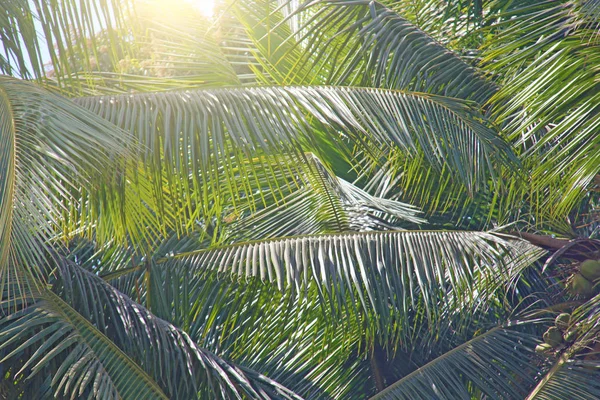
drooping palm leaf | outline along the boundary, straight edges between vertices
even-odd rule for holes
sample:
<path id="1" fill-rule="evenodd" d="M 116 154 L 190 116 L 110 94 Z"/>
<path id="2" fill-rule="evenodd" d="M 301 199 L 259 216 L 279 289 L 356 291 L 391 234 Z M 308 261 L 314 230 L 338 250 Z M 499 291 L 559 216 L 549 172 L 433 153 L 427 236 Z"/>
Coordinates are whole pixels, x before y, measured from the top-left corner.
<path id="1" fill-rule="evenodd" d="M 50 61 L 56 74 L 60 78 L 79 72 L 78 63 L 86 69 L 90 70 L 90 60 L 92 55 L 97 55 L 98 43 L 95 37 L 96 32 L 106 29 L 113 42 L 109 44 L 113 52 L 117 52 L 118 42 L 116 32 L 124 28 L 125 21 L 129 19 L 133 11 L 130 3 L 123 4 L 117 1 L 95 1 L 91 3 L 83 1 L 70 2 L 66 1 L 55 2 L 52 6 L 44 1 L 9 0 L 0 6 L 4 39 L 2 44 L 14 69 L 18 65 L 18 73 L 21 77 L 42 79 L 45 75 L 44 64 Z M 3 69 L 1 73 L 12 73 L 11 69 Z M 93 46 L 86 46 L 89 40 Z M 49 61 L 43 58 L 50 57 Z"/>
<path id="2" fill-rule="evenodd" d="M 483 101 L 495 90 L 478 72 L 400 15 L 374 1 L 343 1 L 331 0 L 303 2 L 296 7 L 294 2 L 266 1 L 258 2 L 240 2 L 238 17 L 247 27 L 264 61 L 263 65 L 278 84 L 328 84 L 379 87 L 428 92 L 454 97 L 467 98 Z M 285 10 L 288 16 L 284 19 L 279 10 Z M 291 27 L 283 27 L 288 22 Z"/>
<path id="3" fill-rule="evenodd" d="M 472 42 L 483 22 L 486 14 L 490 12 L 489 2 L 484 0 L 423 0 L 419 1 L 401 0 L 384 0 L 379 2 L 392 10 L 413 23 L 422 30 L 449 49 L 465 46 L 473 46 L 478 42 Z"/>
<path id="4" fill-rule="evenodd" d="M 38 88 L 30 83 L 6 77 L 0 77 L 0 122 L 2 177 L 0 199 L 2 207 L 0 246 L 2 250 L 0 273 L 1 286 L 16 277 L 42 277 L 44 269 L 48 264 L 46 251 L 56 243 L 56 236 L 69 235 L 74 231 L 88 228 L 93 220 L 99 234 L 106 227 L 116 239 L 129 219 L 134 216 L 150 230 L 154 225 L 152 216 L 142 210 L 124 218 L 124 209 L 118 210 L 114 203 L 130 207 L 131 192 L 119 185 L 126 157 L 133 148 L 133 142 L 128 134 L 95 115 L 65 99 Z M 28 269 L 26 275 L 22 268 Z"/>
<path id="5" fill-rule="evenodd" d="M 548 222 L 556 226 L 585 195 L 594 177 L 598 172 L 599 143 L 595 133 L 598 128 L 598 37 L 594 32 L 599 25 L 593 19 L 593 2 L 546 1 L 537 3 L 515 2 L 501 12 L 490 15 L 490 28 L 497 34 L 487 50 L 486 68 L 503 72 L 503 86 L 491 100 L 493 117 L 504 126 L 504 130 L 526 162 L 530 163 L 526 168 L 531 171 L 531 187 L 516 195 L 513 204 L 529 202 L 537 224 Z M 566 233 L 572 230 L 568 225 L 561 229 Z M 499 2 L 491 8 L 503 8 Z"/>
<path id="6" fill-rule="evenodd" d="M 42 300 L 4 320 L 0 332 L 0 346 L 4 348 L 16 342 L 18 346 L 4 357 L 4 361 L 26 350 L 31 346 L 39 345 L 39 349 L 32 354 L 23 367 L 22 371 L 31 366 L 31 374 L 39 372 L 63 352 L 70 351 L 69 355 L 59 363 L 53 381 L 57 397 L 61 391 L 66 395 L 71 394 L 73 398 L 86 394 L 90 398 L 105 399 L 133 398 L 138 395 L 150 399 L 168 399 L 160 387 L 124 353 L 104 335 L 59 297 L 47 290 L 42 296 Z M 31 331 L 38 331 L 35 335 L 30 336 Z"/>
<path id="7" fill-rule="evenodd" d="M 139 298 L 140 304 L 174 324 L 183 328 L 198 345 L 237 363 L 261 372 L 307 399 L 319 399 L 325 397 L 359 398 L 368 384 L 368 363 L 365 346 L 356 319 L 350 316 L 334 325 L 330 324 L 331 318 L 323 318 L 323 307 L 314 292 L 309 295 L 310 300 L 298 301 L 292 293 L 281 293 L 274 286 L 257 281 L 239 282 L 219 278 L 215 275 L 200 276 L 183 265 L 170 264 L 167 268 L 162 264 L 153 262 L 149 269 L 144 268 L 140 271 L 124 271 L 127 275 L 116 276 L 110 282 L 113 286 L 126 291 L 134 298 Z M 350 369 L 338 367 L 343 364 L 355 366 Z"/>
<path id="8" fill-rule="evenodd" d="M 593 0 L 572 1 L 556 0 L 549 0 L 541 2 L 517 1 L 508 3 L 501 1 L 491 2 L 487 31 L 491 30 L 494 34 L 494 41 L 489 43 L 486 47 L 484 62 L 494 62 L 494 68 L 519 68 L 523 61 L 531 60 L 534 55 L 545 47 L 553 44 L 570 35 L 574 35 L 578 31 L 584 31 L 587 39 L 593 38 L 595 30 L 598 26 L 598 20 L 594 19 L 597 8 L 597 2 Z"/>
<path id="9" fill-rule="evenodd" d="M 433 232 L 390 231 L 381 232 L 292 237 L 241 243 L 166 258 L 199 274 L 212 270 L 244 277 L 255 277 L 276 283 L 280 289 L 290 288 L 299 292 L 314 284 L 325 302 L 335 310 L 347 310 L 348 304 L 356 304 L 367 315 L 372 315 L 373 321 L 392 343 L 409 332 L 406 316 L 423 300 L 425 315 L 431 320 L 437 320 L 443 308 L 465 308 L 481 301 L 511 280 L 510 276 L 517 273 L 541 256 L 540 250 L 520 241 L 504 240 L 488 233 L 466 232 Z M 397 323 L 392 331 L 390 320 Z M 472 291 L 477 289 L 478 295 L 475 299 Z M 352 305 L 348 311 L 356 313 Z"/>
<path id="10" fill-rule="evenodd" d="M 230 282 L 226 279 L 217 279 L 211 274 L 200 274 L 185 263 L 164 263 L 164 259 L 155 259 L 145 268 L 134 270 L 124 269 L 125 275 L 118 276 L 118 270 L 112 284 L 139 298 L 142 304 L 182 327 L 201 345 L 227 352 L 228 357 L 265 372 L 269 371 L 269 376 L 310 398 L 322 398 L 325 392 L 351 398 L 350 387 L 357 387 L 368 372 L 363 371 L 369 364 L 367 353 L 370 346 L 362 344 L 356 335 L 360 330 L 352 310 L 343 311 L 333 316 L 336 323 L 331 325 L 332 318 L 323 318 L 323 306 L 313 286 L 303 302 L 299 302 L 253 279 L 243 282 Z M 419 357 L 426 357 L 428 351 L 439 346 L 440 337 L 451 339 L 461 333 L 465 310 L 469 309 L 474 315 L 474 322 L 488 317 L 493 324 L 504 315 L 489 307 L 491 295 L 481 291 L 477 299 L 443 307 L 438 318 L 429 325 L 418 313 L 422 306 L 421 299 L 411 306 L 408 313 L 399 315 L 397 319 L 410 329 L 399 333 L 403 339 L 399 346 L 411 356 L 414 363 Z M 348 352 L 337 350 L 333 343 L 346 343 L 343 347 L 353 351 L 350 356 L 356 363 L 356 375 L 340 381 L 343 371 L 332 366 L 347 362 Z M 306 343 L 327 343 L 327 346 L 316 346 L 320 351 L 305 349 Z M 453 304 L 458 297 L 450 290 L 443 301 Z M 177 251 L 174 240 L 171 246 L 165 246 L 164 252 Z M 360 394 L 371 391 L 368 386 L 355 393 L 359 399 Z M 389 347 L 390 357 L 399 351 Z M 528 289 L 521 287 L 518 294 L 524 294 Z M 393 337 L 385 337 L 391 341 L 399 340 Z"/>
<path id="11" fill-rule="evenodd" d="M 295 394 L 268 378 L 251 370 L 228 363 L 196 345 L 185 332 L 158 318 L 94 275 L 70 263 L 61 265 L 63 294 L 77 311 L 97 325 L 99 330 L 112 339 L 160 384 L 167 389 L 171 396 L 187 398 L 197 392 L 218 393 L 225 398 L 236 393 L 242 393 L 253 398 L 298 398 Z"/>
<path id="12" fill-rule="evenodd" d="M 182 263 L 162 264 L 158 259 L 150 268 L 135 272 L 127 271 L 129 275 L 110 282 L 134 296 L 140 296 L 142 304 L 182 327 L 202 346 L 213 349 L 233 360 L 261 371 L 307 398 L 339 397 L 359 399 L 371 391 L 369 360 L 370 344 L 362 344 L 362 317 L 358 322 L 354 315 L 342 312 L 331 317 L 312 287 L 305 300 L 297 301 L 292 293 L 279 293 L 275 288 L 254 279 L 242 282 L 218 279 L 212 274 L 199 274 Z M 410 325 L 412 330 L 403 333 L 400 348 L 415 362 L 426 354 L 439 339 L 438 335 L 445 337 L 456 336 L 463 317 L 455 310 L 428 325 L 417 311 L 401 316 L 405 324 Z M 490 309 L 483 314 L 474 312 L 482 318 L 490 316 L 490 322 L 496 322 L 496 313 Z M 391 357 L 400 350 L 388 348 Z M 412 308 L 419 311 L 422 304 L 418 303 Z M 133 285 L 127 278 L 136 275 Z M 351 364 L 350 370 L 338 366 Z M 463 311 L 469 306 L 465 304 L 459 311 Z"/>
<path id="13" fill-rule="evenodd" d="M 597 159 L 600 155 L 598 150 L 600 143 L 595 133 L 599 126 L 597 87 L 597 72 L 593 66 L 598 64 L 597 45 L 582 43 L 581 39 L 569 39 L 547 49 L 513 79 L 509 81 L 493 100 L 496 104 L 496 119 L 506 121 L 505 130 L 518 147 L 527 149 L 525 155 L 532 161 L 532 181 L 534 189 L 541 192 L 547 192 L 547 187 L 562 186 L 564 191 L 569 191 L 568 197 L 561 191 L 551 191 L 540 207 L 561 216 L 579 201 L 585 190 L 599 171 Z M 519 93 L 536 94 L 532 95 L 519 95 Z"/>
<path id="14" fill-rule="evenodd" d="M 314 151 L 323 159 L 315 145 L 316 137 L 307 121 L 308 116 L 329 129 L 322 133 L 343 149 L 347 139 L 352 140 L 363 152 L 371 169 L 379 165 L 387 150 L 398 148 L 410 155 L 418 150 L 422 150 L 428 162 L 435 166 L 448 165 L 452 167 L 465 185 L 472 190 L 493 175 L 498 163 L 509 164 L 515 160 L 512 152 L 500 137 L 482 122 L 477 112 L 460 100 L 417 93 L 342 87 L 271 87 L 264 88 L 213 90 L 122 96 L 110 98 L 95 97 L 80 99 L 78 103 L 106 118 L 117 125 L 133 132 L 148 149 L 142 158 L 160 172 L 164 161 L 170 185 L 183 184 L 174 182 L 173 169 L 180 168 L 206 200 L 217 201 L 205 188 L 206 183 L 217 181 L 222 172 L 219 168 L 243 167 L 238 160 L 249 159 L 259 154 L 292 153 L 300 149 Z M 170 191 L 186 193 L 187 189 L 174 188 Z M 229 190 L 229 195 L 235 198 L 240 194 Z M 341 140 L 339 132 L 333 133 L 331 129 L 342 130 Z M 252 171 L 242 170 L 244 177 Z"/>
<path id="15" fill-rule="evenodd" d="M 549 374 L 545 376 L 540 384 L 527 396 L 527 400 L 539 399 L 540 400 L 551 400 L 567 398 L 581 400 L 590 400 L 597 399 L 600 394 L 600 385 L 597 378 L 600 371 L 600 362 L 596 361 L 566 360 L 562 360 Z"/>
<path id="16" fill-rule="evenodd" d="M 25 366 L 35 366 L 32 372 L 51 367 L 50 362 L 66 350 L 74 350 L 71 354 L 62 360 L 54 381 L 58 391 L 88 392 L 88 385 L 104 384 L 109 391 L 119 398 L 152 397 L 151 391 L 158 394 L 158 398 L 190 398 L 209 394 L 226 398 L 246 395 L 252 398 L 300 398 L 292 392 L 266 377 L 251 370 L 231 364 L 200 348 L 182 331 L 155 316 L 94 275 L 81 269 L 74 264 L 68 262 L 59 265 L 61 279 L 57 288 L 59 295 L 46 291 L 36 297 L 43 299 L 33 304 L 21 314 L 12 325 L 7 325 L 2 332 L 4 347 L 23 339 L 23 335 L 35 327 L 50 323 L 35 339 L 25 341 L 7 357 L 12 356 L 44 339 L 46 344 L 32 355 Z M 97 380 L 91 380 L 97 370 Z M 13 337 L 13 332 L 21 332 Z M 101 394 L 95 398 L 104 398 Z"/>
<path id="17" fill-rule="evenodd" d="M 307 183 L 298 189 L 290 192 L 281 202 L 276 202 L 257 212 L 246 216 L 238 215 L 239 220 L 231 225 L 228 236 L 229 241 L 238 241 L 272 238 L 277 237 L 335 232 L 391 229 L 425 223 L 424 219 L 418 217 L 416 209 L 408 204 L 373 196 L 356 186 L 331 174 L 315 155 L 308 155 L 308 163 L 312 165 L 314 173 L 301 180 Z"/>
<path id="18" fill-rule="evenodd" d="M 135 1 L 129 0 L 57 1 L 49 5 L 46 1 L 9 0 L 0 5 L 0 23 L 6 59 L 0 57 L 0 72 L 26 78 L 32 78 L 67 95 L 75 95 L 175 89 L 192 85 L 197 86 L 234 85 L 240 83 L 231 65 L 219 49 L 215 37 L 207 32 L 211 24 L 191 5 L 181 0 L 168 4 L 155 0 Z"/>
<path id="19" fill-rule="evenodd" d="M 529 334 L 506 328 L 494 328 L 480 335 L 437 358 L 375 395 L 370 399 L 429 399 L 433 398 L 456 399 L 470 399 L 474 397 L 487 396 L 494 398 L 508 398 L 512 399 L 523 398 L 534 384 L 538 368 L 530 361 L 534 357 L 531 350 L 537 339 Z"/>

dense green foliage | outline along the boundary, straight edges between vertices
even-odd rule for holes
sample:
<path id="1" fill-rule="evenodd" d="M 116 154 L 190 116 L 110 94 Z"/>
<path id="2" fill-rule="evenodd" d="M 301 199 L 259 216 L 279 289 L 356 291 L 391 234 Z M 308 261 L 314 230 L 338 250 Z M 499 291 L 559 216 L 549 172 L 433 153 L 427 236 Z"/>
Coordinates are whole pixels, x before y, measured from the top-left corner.
<path id="1" fill-rule="evenodd" d="M 158 0 L 10 0 L 0 2 L 0 289 L 0 399 L 184 399 L 242 398 L 257 399 L 600 399 L 600 267 L 600 247 L 600 2 L 593 0 L 457 0 L 441 1 L 293 0 L 218 1 L 213 18 L 205 17 L 189 2 Z"/>

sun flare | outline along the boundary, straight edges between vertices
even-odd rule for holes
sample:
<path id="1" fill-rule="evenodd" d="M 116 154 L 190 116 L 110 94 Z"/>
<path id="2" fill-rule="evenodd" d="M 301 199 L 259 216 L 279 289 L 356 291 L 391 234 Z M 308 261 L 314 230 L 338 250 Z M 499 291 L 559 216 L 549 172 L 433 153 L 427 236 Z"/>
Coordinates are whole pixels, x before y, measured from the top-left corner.
<path id="1" fill-rule="evenodd" d="M 214 0 L 183 0 L 187 3 L 190 4 L 197 10 L 202 14 L 207 17 L 212 17 L 214 12 Z"/>

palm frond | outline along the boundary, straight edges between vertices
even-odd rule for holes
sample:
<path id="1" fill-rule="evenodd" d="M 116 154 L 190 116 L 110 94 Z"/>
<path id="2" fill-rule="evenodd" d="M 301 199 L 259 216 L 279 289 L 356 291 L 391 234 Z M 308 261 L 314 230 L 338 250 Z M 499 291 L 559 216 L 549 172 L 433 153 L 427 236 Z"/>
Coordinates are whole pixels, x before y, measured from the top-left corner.
<path id="1" fill-rule="evenodd" d="M 494 87 L 473 68 L 404 18 L 377 2 L 369 1 L 345 1 L 329 0 L 305 2 L 295 8 L 293 1 L 276 2 L 267 0 L 259 2 L 239 2 L 237 16 L 245 25 L 259 52 L 263 68 L 279 84 L 318 84 L 364 86 L 410 90 L 483 101 L 494 91 Z M 281 10 L 286 10 L 287 18 L 282 15 Z"/>
<path id="2" fill-rule="evenodd" d="M 600 383 L 597 378 L 600 371 L 600 362 L 596 361 L 589 361 L 566 359 L 561 357 L 554 367 L 529 394 L 525 400 L 531 400 L 536 399 L 545 400 L 560 399 L 565 398 L 581 400 L 590 400 L 597 399 L 600 394 Z"/>
<path id="3" fill-rule="evenodd" d="M 489 330 L 439 357 L 398 381 L 370 399 L 428 399 L 435 398 L 464 399 L 482 396 L 488 396 L 492 398 L 523 398 L 534 384 L 538 369 L 530 361 L 534 356 L 531 350 L 537 339 L 529 334 L 512 329 L 499 327 Z"/>
<path id="4" fill-rule="evenodd" d="M 227 242 L 300 235 L 354 231 L 393 229 L 425 223 L 425 220 L 417 216 L 418 210 L 411 205 L 392 200 L 373 196 L 356 186 L 333 175 L 317 157 L 309 154 L 306 159 L 312 167 L 312 174 L 301 180 L 306 183 L 296 190 L 291 191 L 280 202 L 274 202 L 267 207 L 247 216 L 242 212 L 236 217 L 240 219 L 228 227 Z"/>
<path id="5" fill-rule="evenodd" d="M 18 343 L 17 347 L 4 357 L 4 361 L 36 345 L 40 346 L 28 359 L 21 371 L 31 366 L 31 373 L 35 374 L 47 366 L 59 355 L 69 353 L 58 365 L 52 383 L 56 388 L 55 396 L 62 392 L 73 397 L 87 395 L 91 398 L 106 399 L 132 398 L 139 396 L 150 399 L 168 399 L 159 386 L 124 353 L 112 342 L 63 300 L 51 292 L 47 291 L 42 296 L 42 300 L 3 321 L 0 337 L 1 347 L 5 348 L 13 343 Z M 30 336 L 31 331 L 38 331 L 35 335 Z"/>
<path id="6" fill-rule="evenodd" d="M 501 1 L 491 2 L 487 29 L 494 33 L 494 39 L 484 49 L 486 50 L 483 61 L 492 63 L 495 69 L 512 69 L 519 68 L 533 58 L 536 53 L 550 45 L 554 44 L 569 36 L 583 34 L 586 42 L 597 39 L 595 31 L 598 27 L 598 21 L 594 18 L 597 8 L 596 2 L 587 0 L 571 2 L 560 0 L 550 0 L 541 2 L 517 1 L 507 4 Z"/>
<path id="7" fill-rule="evenodd" d="M 248 89 L 200 90 L 196 91 L 78 99 L 78 103 L 133 133 L 147 149 L 140 157 L 156 171 L 166 168 L 165 177 L 171 185 L 182 185 L 181 181 L 175 182 L 173 173 L 178 169 L 192 180 L 183 187 L 174 186 L 170 192 L 186 194 L 188 186 L 195 188 L 205 200 L 218 204 L 221 191 L 216 184 L 212 194 L 207 192 L 206 183 L 223 180 L 223 173 L 232 182 L 231 167 L 239 168 L 241 177 L 252 176 L 252 172 L 237 160 L 250 160 L 256 156 L 313 151 L 327 162 L 326 155 L 320 154 L 316 141 L 319 135 L 324 135 L 340 148 L 347 148 L 346 138 L 358 146 L 370 168 L 377 168 L 388 149 L 399 148 L 409 156 L 419 149 L 425 154 L 426 160 L 437 168 L 446 164 L 454 169 L 464 185 L 473 190 L 494 174 L 497 164 L 512 164 L 516 159 L 508 146 L 494 131 L 481 122 L 480 115 L 466 103 L 459 100 L 418 93 L 339 87 L 265 87 Z M 326 129 L 316 135 L 307 118 L 322 124 Z M 241 201 L 238 189 L 227 193 L 237 202 Z M 253 179 L 249 178 L 242 184 L 251 188 Z"/>
<path id="8" fill-rule="evenodd" d="M 196 271 L 190 269 L 183 263 L 163 265 L 159 264 L 152 267 L 151 278 L 161 290 L 153 292 L 152 307 L 164 296 L 169 305 L 169 316 L 173 316 L 203 346 L 216 346 L 230 358 L 264 372 L 274 379 L 308 398 L 320 399 L 325 397 L 357 399 L 364 398 L 365 393 L 374 393 L 373 383 L 370 378 L 369 355 L 371 351 L 370 338 L 361 337 L 366 328 L 361 328 L 365 322 L 354 318 L 351 311 L 335 316 L 336 323 L 332 324 L 323 315 L 322 300 L 312 291 L 300 302 L 288 293 L 282 294 L 253 279 L 242 282 L 231 282 L 226 279 L 199 277 Z M 390 359 L 384 368 L 387 378 L 395 380 L 431 359 L 430 352 L 440 355 L 462 338 L 465 315 L 468 305 L 448 310 L 452 313 L 429 325 L 426 320 L 422 320 L 416 311 L 402 316 L 410 323 L 411 331 L 404 334 L 398 349 L 393 349 L 394 338 L 388 336 L 385 351 Z M 506 320 L 498 309 L 489 309 L 484 313 L 477 313 L 471 332 L 484 321 L 495 323 Z M 142 289 L 146 278 L 140 275 L 139 285 Z M 411 310 L 421 309 L 418 303 Z M 396 366 L 393 360 L 403 365 Z M 410 353 L 410 364 L 406 359 Z"/>
<path id="9" fill-rule="evenodd" d="M 75 231 L 88 228 L 93 219 L 97 228 L 109 225 L 114 232 L 126 225 L 125 219 L 119 210 L 109 211 L 115 200 L 105 194 L 119 187 L 119 173 L 133 148 L 133 140 L 128 134 L 99 117 L 65 99 L 38 88 L 27 82 L 7 77 L 0 77 L 0 135 L 2 139 L 2 184 L 0 199 L 2 207 L 1 232 L 2 263 L 0 267 L 0 279 L 3 285 L 8 280 L 25 276 L 20 269 L 25 267 L 34 278 L 41 278 L 48 263 L 48 249 L 61 243 L 56 240 L 61 234 L 68 236 Z M 140 222 L 144 223 L 147 229 L 152 228 L 152 216 L 141 214 Z M 119 205 L 130 204 L 123 198 L 118 198 Z M 121 193 L 129 193 L 121 187 Z"/>
<path id="10" fill-rule="evenodd" d="M 297 395 L 263 375 L 249 369 L 232 364 L 197 346 L 186 333 L 165 321 L 158 318 L 99 278 L 71 263 L 63 263 L 60 267 L 61 272 L 60 293 L 82 317 L 92 322 L 102 334 L 114 342 L 143 369 L 172 397 L 181 398 L 195 397 L 201 393 L 213 393 L 222 397 L 246 395 L 252 398 L 276 398 L 297 399 Z"/>
<path id="11" fill-rule="evenodd" d="M 220 50 L 216 37 L 207 33 L 211 23 L 200 15 L 191 5 L 181 1 L 167 5 L 157 1 L 136 2 L 131 0 L 57 1 L 50 6 L 43 0 L 10 0 L 0 5 L 0 19 L 3 37 L 2 44 L 7 60 L 0 60 L 0 73 L 34 79 L 67 95 L 118 93 L 133 91 L 163 90 L 194 86 L 237 85 L 239 81 L 232 67 Z"/>
<path id="12" fill-rule="evenodd" d="M 75 64 L 80 63 L 88 70 L 93 69 L 90 62 L 100 46 L 94 33 L 105 29 L 113 41 L 108 43 L 114 53 L 118 51 L 117 31 L 125 32 L 125 23 L 132 14 L 131 3 L 122 4 L 116 1 L 94 1 L 91 5 L 84 1 L 59 1 L 51 6 L 45 1 L 8 0 L 0 6 L 4 39 L 2 44 L 12 67 L 1 71 L 3 73 L 19 75 L 24 78 L 33 78 L 42 79 L 46 75 L 44 54 L 47 53 L 56 75 L 60 78 L 80 71 Z M 13 71 L 17 65 L 19 70 Z"/>
<path id="13" fill-rule="evenodd" d="M 441 312 L 447 308 L 463 309 L 481 301 L 512 280 L 513 276 L 542 255 L 539 249 L 520 241 L 504 240 L 489 233 L 469 232 L 386 231 L 388 232 L 355 233 L 282 238 L 243 243 L 168 257 L 173 263 L 182 264 L 196 274 L 212 271 L 244 277 L 255 277 L 276 283 L 280 290 L 287 288 L 300 292 L 315 284 L 324 302 L 334 310 L 346 310 L 349 303 L 359 305 L 362 314 L 372 315 L 372 323 L 382 325 L 378 328 L 390 338 L 405 335 L 410 331 L 406 317 L 423 302 L 425 313 L 430 320 L 438 320 Z M 348 312 L 357 313 L 351 306 Z M 474 289 L 480 295 L 473 297 Z"/>
<path id="14" fill-rule="evenodd" d="M 599 125 L 598 112 L 598 36 L 590 32 L 597 23 L 590 20 L 586 10 L 593 5 L 589 2 L 546 1 L 537 3 L 515 3 L 499 14 L 492 17 L 491 26 L 500 32 L 490 44 L 487 68 L 503 72 L 503 86 L 490 101 L 492 114 L 526 162 L 530 163 L 526 168 L 531 171 L 531 189 L 515 197 L 517 202 L 529 201 L 537 223 L 543 224 L 545 220 L 563 220 L 584 197 L 594 177 L 598 172 L 599 143 L 595 133 Z"/>
<path id="15" fill-rule="evenodd" d="M 451 49 L 461 45 L 461 40 L 474 48 L 472 41 L 484 21 L 484 17 L 490 12 L 489 2 L 478 0 L 423 0 L 419 1 L 401 0 L 384 0 L 379 2 L 393 10 L 403 17 L 409 20 L 425 32 L 433 37 L 447 48 Z"/>
<path id="16" fill-rule="evenodd" d="M 313 290 L 309 295 L 310 299 L 299 300 L 291 293 L 282 293 L 274 287 L 255 280 L 244 282 L 221 279 L 215 274 L 200 276 L 182 265 L 153 263 L 149 269 L 124 275 L 110 282 L 114 286 L 139 299 L 140 304 L 186 331 L 190 338 L 200 346 L 234 362 L 262 373 L 308 399 L 333 398 L 359 398 L 365 386 L 369 386 L 366 351 L 358 321 L 350 315 L 332 326 L 330 318 L 324 317 L 324 308 Z M 352 365 L 352 368 L 340 368 L 340 365 Z"/>

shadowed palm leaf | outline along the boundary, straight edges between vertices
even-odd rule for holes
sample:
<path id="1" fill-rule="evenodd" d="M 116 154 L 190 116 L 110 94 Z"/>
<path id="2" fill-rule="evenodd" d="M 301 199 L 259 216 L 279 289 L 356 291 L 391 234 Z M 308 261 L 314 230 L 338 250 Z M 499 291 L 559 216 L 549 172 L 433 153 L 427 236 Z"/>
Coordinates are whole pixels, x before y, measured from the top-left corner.
<path id="1" fill-rule="evenodd" d="M 58 245 L 54 239 L 59 234 L 68 235 L 79 229 L 87 229 L 92 218 L 100 236 L 103 229 L 108 229 L 115 235 L 126 222 L 121 211 L 108 212 L 114 205 L 114 198 L 99 195 L 119 188 L 116 178 L 123 169 L 124 158 L 133 150 L 131 137 L 113 125 L 67 100 L 49 93 L 29 83 L 6 77 L 0 77 L 0 134 L 2 141 L 0 204 L 4 211 L 0 220 L 0 279 L 2 286 L 19 277 L 28 281 L 27 274 L 42 279 L 45 272 L 47 251 L 54 244 Z M 152 217 L 142 212 L 137 215 L 147 228 L 152 228 Z M 71 219 L 70 213 L 79 213 L 78 217 Z M 23 282 L 16 287 L 35 284 Z M 119 204 L 128 204 L 122 198 Z M 99 209 L 106 210 L 100 214 Z"/>
<path id="2" fill-rule="evenodd" d="M 495 328 L 459 346 L 415 371 L 370 399 L 428 399 L 434 398 L 451 399 L 468 399 L 483 396 L 511 399 L 522 398 L 534 384 L 537 369 L 531 362 L 532 354 L 530 350 L 536 340 L 534 336 L 505 328 Z"/>
<path id="3" fill-rule="evenodd" d="M 60 390 L 74 394 L 88 393 L 92 398 L 133 398 L 138 395 L 147 398 L 188 398 L 210 394 L 228 398 L 244 394 L 253 398 L 300 398 L 288 390 L 257 372 L 233 365 L 200 348 L 183 332 L 172 325 L 156 317 L 96 276 L 68 262 L 59 266 L 61 278 L 57 287 L 60 297 L 48 290 L 33 297 L 41 299 L 22 312 L 6 321 L 0 332 L 2 348 L 23 340 L 23 336 L 14 332 L 26 332 L 38 326 L 44 327 L 37 335 L 19 345 L 7 358 L 43 340 L 41 349 L 33 353 L 24 368 L 33 365 L 32 374 L 49 367 L 52 360 L 68 349 L 71 353 L 59 364 L 53 383 Z M 96 385 L 100 386 L 106 391 L 97 391 Z"/>

